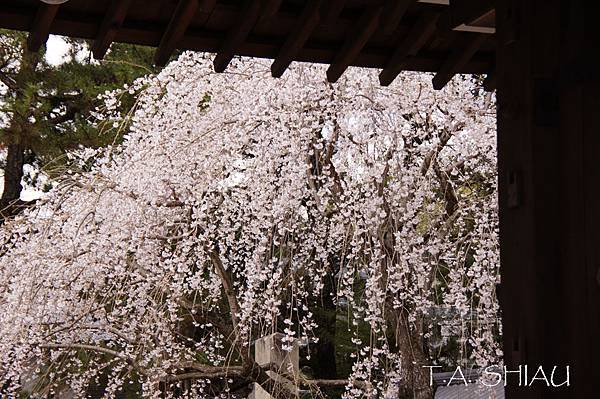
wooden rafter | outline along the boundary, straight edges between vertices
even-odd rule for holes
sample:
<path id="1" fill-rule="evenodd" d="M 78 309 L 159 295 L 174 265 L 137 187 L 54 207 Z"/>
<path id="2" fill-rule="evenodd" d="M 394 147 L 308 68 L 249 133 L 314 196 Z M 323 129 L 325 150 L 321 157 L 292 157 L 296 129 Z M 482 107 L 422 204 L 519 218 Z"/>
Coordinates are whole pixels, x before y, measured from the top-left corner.
<path id="1" fill-rule="evenodd" d="M 345 5 L 348 0 L 331 0 L 326 2 L 326 4 L 324 7 L 322 20 L 326 23 L 333 23 L 339 16 Z"/>
<path id="2" fill-rule="evenodd" d="M 393 33 L 400 23 L 402 18 L 405 14 L 408 9 L 416 0 L 394 0 L 389 2 L 388 3 L 388 7 L 384 9 L 385 13 L 382 23 L 383 27 L 383 32 L 387 35 Z"/>
<path id="3" fill-rule="evenodd" d="M 322 0 L 312 0 L 307 3 L 304 9 L 292 31 L 281 48 L 271 67 L 271 72 L 274 77 L 280 77 L 284 72 L 296 56 L 307 40 L 312 32 L 319 22 L 320 18 L 320 11 Z"/>
<path id="4" fill-rule="evenodd" d="M 211 16 L 214 9 L 216 5 L 216 0 L 199 0 L 199 9 L 196 14 L 196 18 L 194 21 L 194 26 L 201 27 L 205 25 L 208 20 Z"/>
<path id="5" fill-rule="evenodd" d="M 0 4 L 0 28 L 32 32 L 30 39 L 32 50 L 41 45 L 47 36 L 44 31 L 97 42 L 92 45 L 96 57 L 101 58 L 112 41 L 117 42 L 158 47 L 164 35 L 161 53 L 170 39 L 176 49 L 220 53 L 216 62 L 226 65 L 232 54 L 274 59 L 283 52 L 282 44 L 302 39 L 298 33 L 291 35 L 298 19 L 309 0 L 270 0 L 235 1 L 198 0 L 199 4 L 210 2 L 217 5 L 210 9 L 200 6 L 180 40 L 174 40 L 174 35 L 165 32 L 172 15 L 166 16 L 158 10 L 164 10 L 166 0 L 70 0 L 59 8 L 52 23 L 52 15 L 56 9 L 37 0 L 9 0 Z M 400 10 L 402 0 L 322 0 L 319 21 L 306 41 L 292 58 L 296 60 L 328 64 L 335 62 L 329 73 L 334 78 L 344 71 L 344 60 L 351 59 L 350 65 L 385 69 L 406 34 L 405 27 L 420 19 L 425 14 L 439 12 L 443 15 L 449 7 L 441 5 L 442 0 L 419 0 L 408 8 L 409 18 L 391 18 L 393 9 Z M 463 47 L 471 33 L 455 32 L 450 34 L 457 39 L 449 44 L 447 37 L 440 35 L 439 40 L 429 40 L 417 54 L 406 59 L 403 69 L 436 72 L 457 46 Z M 493 59 L 494 48 L 485 45 L 458 73 L 488 73 Z M 374 8 L 383 7 L 371 38 L 354 50 L 352 44 L 361 38 L 364 26 L 359 26 L 360 20 Z M 242 10 L 254 7 L 255 3 L 260 3 L 257 22 L 244 16 Z M 510 36 L 514 42 L 517 36 L 516 21 L 509 20 L 510 29 L 504 31 L 502 41 Z M 386 20 L 393 25 L 400 21 L 401 28 L 386 27 L 391 34 L 385 35 Z M 494 19 L 485 21 L 494 28 Z M 175 6 L 179 0 L 168 0 Z M 130 2 L 130 8 L 125 12 L 125 5 Z M 437 32 L 442 32 L 440 19 Z M 483 20 L 475 21 L 485 27 Z M 338 67 L 342 72 L 335 72 Z"/>
<path id="6" fill-rule="evenodd" d="M 176 48 L 178 43 L 184 35 L 194 16 L 199 6 L 198 0 L 180 0 L 162 37 L 154 58 L 155 64 L 161 66 L 165 65 Z M 212 5 L 214 6 L 215 1 L 212 1 Z"/>
<path id="7" fill-rule="evenodd" d="M 260 1 L 246 0 L 240 20 L 232 27 L 223 43 L 214 60 L 213 65 L 216 72 L 223 72 L 234 56 L 238 47 L 244 42 L 252 29 L 255 25 L 260 15 L 261 9 L 268 9 L 275 0 L 270 0 Z"/>
<path id="8" fill-rule="evenodd" d="M 443 29 L 452 30 L 458 30 L 491 34 L 495 33 L 495 4 L 494 0 L 453 0 L 445 12 L 441 19 L 440 24 Z"/>
<path id="9" fill-rule="evenodd" d="M 425 15 L 420 18 L 401 42 L 380 74 L 379 78 L 381 85 L 387 86 L 392 82 L 403 69 L 406 61 L 410 56 L 415 56 L 434 34 L 436 30 L 436 25 L 439 18 L 439 14 L 434 14 L 430 15 Z"/>
<path id="10" fill-rule="evenodd" d="M 327 71 L 327 77 L 329 82 L 336 82 L 343 73 L 353 62 L 377 28 L 379 23 L 383 6 L 377 6 L 369 9 L 359 20 L 355 31 L 351 33 L 339 52 L 336 55 Z"/>
<path id="11" fill-rule="evenodd" d="M 278 11 L 281 5 L 282 1 L 283 0 L 273 0 L 275 1 L 270 1 L 266 3 L 263 9 L 262 14 L 262 18 L 269 18 L 275 15 Z"/>
<path id="12" fill-rule="evenodd" d="M 60 6 L 58 5 L 52 5 L 40 2 L 28 37 L 27 45 L 28 51 L 37 52 L 48 39 L 51 26 L 54 20 Z"/>
<path id="13" fill-rule="evenodd" d="M 113 0 L 110 5 L 108 10 L 103 19 L 91 49 L 95 59 L 102 59 L 105 55 L 116 36 L 123 23 L 132 0 Z"/>
<path id="14" fill-rule="evenodd" d="M 454 75 L 464 67 L 478 50 L 488 37 L 486 34 L 469 34 L 471 35 L 465 48 L 461 49 L 455 49 L 444 63 L 433 79 L 433 85 L 434 89 L 439 90 L 443 88 L 452 78 Z"/>

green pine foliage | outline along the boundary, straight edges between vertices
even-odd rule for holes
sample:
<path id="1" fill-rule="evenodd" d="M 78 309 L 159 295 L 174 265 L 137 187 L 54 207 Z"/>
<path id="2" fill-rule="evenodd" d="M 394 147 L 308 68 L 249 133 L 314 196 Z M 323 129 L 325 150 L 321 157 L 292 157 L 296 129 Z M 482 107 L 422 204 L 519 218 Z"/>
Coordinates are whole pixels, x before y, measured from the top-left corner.
<path id="1" fill-rule="evenodd" d="M 99 147 L 121 140 L 120 132 L 124 130 L 108 129 L 105 125 L 94 120 L 93 112 L 100 104 L 98 95 L 122 87 L 143 75 L 156 72 L 152 65 L 153 49 L 132 45 L 114 44 L 104 60 L 94 60 L 87 49 L 89 44 L 82 40 L 64 39 L 69 45 L 69 53 L 62 64 L 57 66 L 47 63 L 44 47 L 39 53 L 31 53 L 26 50 L 27 33 L 0 30 L 0 146 L 5 147 L 11 144 L 18 144 L 22 146 L 27 163 L 38 163 L 41 167 L 51 162 L 56 166 L 59 158 L 67 151 L 80 146 Z M 121 98 L 121 105 L 124 110 L 131 108 L 135 100 L 133 96 Z"/>

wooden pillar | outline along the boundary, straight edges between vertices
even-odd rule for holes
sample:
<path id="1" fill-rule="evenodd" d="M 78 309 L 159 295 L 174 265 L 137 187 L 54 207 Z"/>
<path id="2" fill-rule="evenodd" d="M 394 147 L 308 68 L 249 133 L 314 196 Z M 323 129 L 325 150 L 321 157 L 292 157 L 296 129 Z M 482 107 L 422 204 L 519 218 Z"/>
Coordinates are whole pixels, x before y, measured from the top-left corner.
<path id="1" fill-rule="evenodd" d="M 542 366 L 549 380 L 553 366 L 558 366 L 554 382 L 563 382 L 566 365 L 570 367 L 570 387 L 546 387 L 542 381 L 534 381 L 530 387 L 519 386 L 518 375 L 508 374 L 507 398 L 597 398 L 600 367 L 596 363 L 600 356 L 600 120 L 600 83 L 592 61 L 595 51 L 592 30 L 597 29 L 591 2 L 583 0 L 497 0 L 497 30 L 498 46 L 497 61 L 498 135 L 501 269 L 502 281 L 499 294 L 502 308 L 505 363 L 508 370 L 517 370 L 520 365 L 528 365 L 528 379 L 532 378 L 538 366 Z"/>

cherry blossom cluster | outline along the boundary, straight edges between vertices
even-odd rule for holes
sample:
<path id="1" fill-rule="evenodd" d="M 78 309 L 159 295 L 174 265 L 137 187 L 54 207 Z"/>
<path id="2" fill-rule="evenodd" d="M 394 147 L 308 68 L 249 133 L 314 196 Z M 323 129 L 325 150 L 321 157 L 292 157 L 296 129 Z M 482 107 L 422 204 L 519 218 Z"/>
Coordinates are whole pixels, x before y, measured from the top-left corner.
<path id="1" fill-rule="evenodd" d="M 326 83 L 322 66 L 298 64 L 279 79 L 271 79 L 266 61 L 236 60 L 223 75 L 214 73 L 205 55 L 185 54 L 156 76 L 142 79 L 124 90 L 139 95 L 124 143 L 99 150 L 82 150 L 72 154 L 72 171 L 35 207 L 2 228 L 0 267 L 0 384 L 7 394 L 23 388 L 41 396 L 68 388 L 81 397 L 90 383 L 105 381 L 107 397 L 134 385 L 144 397 L 217 397 L 232 390 L 238 381 L 256 379 L 250 349 L 255 338 L 277 331 L 284 332 L 286 349 L 296 339 L 316 344 L 314 309 L 320 296 L 330 294 L 354 332 L 354 370 L 348 381 L 347 397 L 382 396 L 409 378 L 406 365 L 432 360 L 452 342 L 459 342 L 461 362 L 482 366 L 498 360 L 498 306 L 494 289 L 499 282 L 494 99 L 481 92 L 473 78 L 458 77 L 439 93 L 432 89 L 429 74 L 405 73 L 392 86 L 379 88 L 374 70 L 350 69 L 336 85 Z M 126 117 L 116 113 L 119 93 L 106 93 L 106 106 L 95 115 L 118 124 Z M 360 325 L 369 327 L 372 339 L 364 343 L 358 331 Z M 335 290 L 324 287 L 325 277 L 335 276 Z M 412 342 L 418 354 L 408 352 Z"/>

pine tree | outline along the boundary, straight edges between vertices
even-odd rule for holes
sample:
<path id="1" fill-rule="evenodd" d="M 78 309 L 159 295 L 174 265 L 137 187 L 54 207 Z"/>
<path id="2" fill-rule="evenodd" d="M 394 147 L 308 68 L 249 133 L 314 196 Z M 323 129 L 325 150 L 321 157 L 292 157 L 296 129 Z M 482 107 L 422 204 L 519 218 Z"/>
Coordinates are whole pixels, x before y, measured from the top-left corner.
<path id="1" fill-rule="evenodd" d="M 6 149 L 6 163 L 4 167 L 4 188 L 0 201 L 0 208 L 4 209 L 4 215 L 15 212 L 20 202 L 24 164 L 36 162 L 43 166 L 76 146 L 97 147 L 120 139 L 114 134 L 103 134 L 104 125 L 91 122 L 91 114 L 99 103 L 98 96 L 106 91 L 120 87 L 142 75 L 153 72 L 151 50 L 142 47 L 122 44 L 114 45 L 104 61 L 98 61 L 83 57 L 87 44 L 82 41 L 67 39 L 70 53 L 65 62 L 57 66 L 49 64 L 45 56 L 45 48 L 36 54 L 26 50 L 26 33 L 2 30 L 0 36 L 0 145 Z M 124 100 L 122 107 L 131 106 L 132 99 Z"/>

